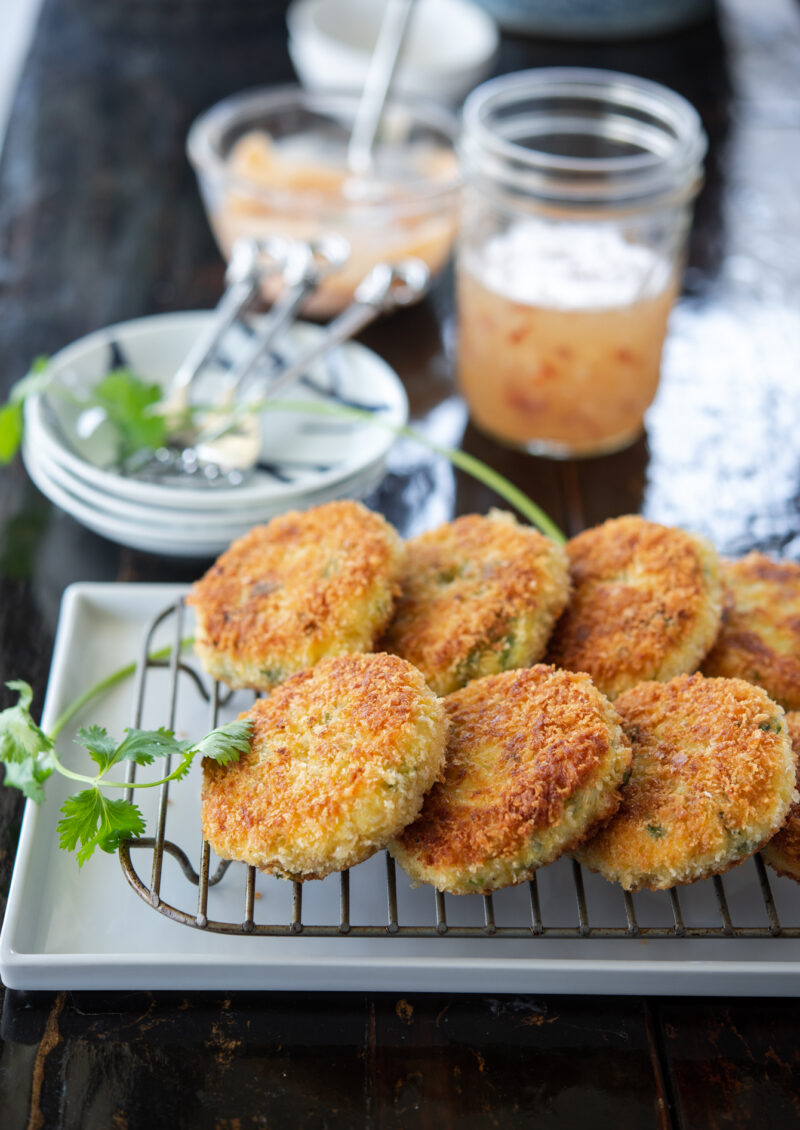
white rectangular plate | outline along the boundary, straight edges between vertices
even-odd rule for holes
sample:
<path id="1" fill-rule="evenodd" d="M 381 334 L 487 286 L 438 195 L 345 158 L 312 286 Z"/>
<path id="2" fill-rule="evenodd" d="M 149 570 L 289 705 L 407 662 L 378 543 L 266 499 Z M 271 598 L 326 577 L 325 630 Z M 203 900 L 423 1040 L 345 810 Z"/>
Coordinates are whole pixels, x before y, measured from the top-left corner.
<path id="1" fill-rule="evenodd" d="M 58 808 L 75 787 L 56 775 L 47 782 L 47 799 L 41 807 L 27 804 L 0 947 L 0 974 L 8 987 L 26 989 L 278 989 L 668 994 L 800 995 L 800 939 L 654 939 L 452 938 L 259 937 L 212 934 L 174 923 L 141 901 L 125 880 L 117 857 L 99 853 L 79 871 L 74 857 L 57 848 Z M 74 697 L 111 670 L 138 656 L 146 624 L 184 591 L 177 586 L 85 584 L 71 586 L 64 598 L 43 719 L 45 730 Z M 62 758 L 78 769 L 85 755 L 71 742 L 77 726 L 98 720 L 117 736 L 132 722 L 133 684 L 130 680 L 93 705 L 58 740 Z M 386 921 L 385 865 L 380 854 L 351 871 L 351 923 L 375 926 Z M 547 925 L 576 926 L 577 914 L 569 860 L 562 860 L 538 873 L 543 919 Z M 187 782 L 173 788 L 168 811 L 168 834 L 197 860 L 199 852 L 199 777 L 195 769 Z M 754 863 L 748 862 L 726 875 L 725 887 L 735 925 L 767 926 Z M 584 874 L 591 925 L 625 924 L 622 891 L 595 876 Z M 337 923 L 340 886 L 335 876 L 303 887 L 303 923 Z M 209 918 L 242 920 L 245 867 L 235 864 L 209 897 Z M 292 885 L 270 877 L 258 876 L 255 920 L 289 922 Z M 434 925 L 434 895 L 430 888 L 413 889 L 397 870 L 400 924 Z M 719 914 L 711 883 L 680 889 L 685 924 L 719 926 Z M 176 728 L 196 737 L 208 730 L 208 708 L 188 678 L 182 682 Z M 494 896 L 496 925 L 530 925 L 530 906 L 525 884 Z M 193 913 L 197 894 L 171 858 L 165 857 L 162 896 L 169 902 Z M 168 722 L 168 679 L 165 672 L 149 674 L 144 726 Z M 794 927 L 800 923 L 800 885 L 769 875 L 781 921 Z M 634 895 L 639 925 L 669 924 L 668 895 Z M 448 924 L 482 924 L 483 899 L 446 897 Z M 143 790 L 137 795 L 152 830 L 158 790 Z M 141 876 L 149 877 L 150 851 L 141 848 L 131 854 Z M 224 714 L 226 718 L 252 701 L 238 694 Z M 161 631 L 155 644 L 170 642 L 171 631 Z"/>

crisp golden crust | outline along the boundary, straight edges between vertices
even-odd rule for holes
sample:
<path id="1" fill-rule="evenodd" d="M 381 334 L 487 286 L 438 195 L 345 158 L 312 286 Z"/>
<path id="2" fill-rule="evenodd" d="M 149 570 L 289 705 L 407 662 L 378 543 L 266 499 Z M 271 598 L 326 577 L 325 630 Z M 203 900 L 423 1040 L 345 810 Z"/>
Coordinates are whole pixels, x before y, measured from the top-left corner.
<path id="1" fill-rule="evenodd" d="M 444 707 L 415 668 L 396 656 L 359 654 L 325 659 L 313 668 L 294 675 L 244 715 L 254 723 L 251 751 L 226 768 L 206 759 L 203 766 L 202 833 L 220 857 L 244 861 L 266 871 L 302 881 L 352 867 L 385 845 L 419 814 L 424 795 L 442 772 L 447 725 Z"/>
<path id="2" fill-rule="evenodd" d="M 714 647 L 704 661 L 703 672 L 709 675 L 741 678 L 762 686 L 773 699 L 789 710 L 800 710 L 800 563 L 774 561 L 761 553 L 753 552 L 739 561 L 722 561 L 722 576 L 731 593 L 732 607 L 726 607 L 722 627 Z"/>
<path id="3" fill-rule="evenodd" d="M 741 680 L 710 678 L 698 674 L 678 677 L 668 683 L 644 682 L 618 698 L 615 704 L 633 748 L 633 769 L 617 816 L 593 839 L 577 851 L 579 861 L 629 890 L 645 889 L 660 890 L 722 872 L 752 854 L 781 827 L 794 796 L 795 760 L 782 708 L 770 700 L 763 690 Z"/>
<path id="4" fill-rule="evenodd" d="M 268 689 L 296 671 L 312 666 L 325 656 L 370 650 L 391 617 L 403 555 L 402 540 L 385 519 L 354 501 L 336 501 L 302 512 L 292 511 L 254 529 L 233 543 L 194 587 L 188 599 L 197 613 L 196 651 L 208 673 L 232 686 Z"/>
<path id="5" fill-rule="evenodd" d="M 487 516 L 467 515 L 407 542 L 406 561 L 401 582 L 402 594 L 382 647 L 405 658 L 422 670 L 430 686 L 440 695 L 448 694 L 478 677 L 530 665 L 541 658 L 553 627 L 569 597 L 568 567 L 564 549 L 532 528 L 520 526 L 510 514 L 495 510 Z"/>
<path id="6" fill-rule="evenodd" d="M 444 780 L 428 793 L 420 816 L 389 849 L 414 882 L 425 882 L 455 894 L 482 893 L 527 880 L 538 867 L 554 860 L 614 814 L 619 803 L 619 787 L 630 769 L 632 754 L 614 709 L 585 676 L 538 665 L 529 669 L 507 672 L 477 680 L 445 699 L 450 725 Z"/>
<path id="7" fill-rule="evenodd" d="M 633 516 L 626 516 L 585 531 L 567 544 L 574 594 L 551 639 L 547 660 L 558 666 L 589 673 L 598 687 L 611 699 L 640 682 L 650 680 L 664 681 L 696 669 L 713 643 L 719 629 L 723 599 L 717 554 L 704 539 Z"/>
<path id="8" fill-rule="evenodd" d="M 762 857 L 780 874 L 800 881 L 800 794 L 790 808 L 787 818 L 782 828 L 762 850 Z M 788 712 L 786 716 L 786 722 L 794 753 L 799 762 L 795 784 L 800 791 L 800 712 Z"/>

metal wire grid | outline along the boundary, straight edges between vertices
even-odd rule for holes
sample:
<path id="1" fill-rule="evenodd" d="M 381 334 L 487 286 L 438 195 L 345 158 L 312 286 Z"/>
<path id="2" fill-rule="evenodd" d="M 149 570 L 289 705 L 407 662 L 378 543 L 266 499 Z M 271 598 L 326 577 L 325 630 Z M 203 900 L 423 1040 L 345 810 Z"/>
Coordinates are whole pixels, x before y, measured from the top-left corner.
<path id="1" fill-rule="evenodd" d="M 596 926 L 590 920 L 581 867 L 573 860 L 571 873 L 577 912 L 577 924 L 565 925 L 544 922 L 536 875 L 528 883 L 530 920 L 528 925 L 497 925 L 492 896 L 469 896 L 483 901 L 483 925 L 448 925 L 444 893 L 431 889 L 431 923 L 406 926 L 399 921 L 395 862 L 386 852 L 386 920 L 372 925 L 352 924 L 350 913 L 350 875 L 346 870 L 339 875 L 339 921 L 311 925 L 303 922 L 303 886 L 294 881 L 289 921 L 269 923 L 255 922 L 256 868 L 247 866 L 240 922 L 208 919 L 209 890 L 223 879 L 231 863 L 223 860 L 211 875 L 209 843 L 202 840 L 197 871 L 186 852 L 167 837 L 169 783 L 160 788 L 155 836 L 122 842 L 118 851 L 126 879 L 140 897 L 160 913 L 184 925 L 214 933 L 273 936 L 384 938 L 397 937 L 418 939 L 445 936 L 459 938 L 659 938 L 800 938 L 800 927 L 781 923 L 764 863 L 757 854 L 755 864 L 767 926 L 734 925 L 723 878 L 715 875 L 712 882 L 718 924 L 710 926 L 686 926 L 678 888 L 662 893 L 669 902 L 671 926 L 639 925 L 632 896 L 623 891 L 625 921 L 613 926 Z M 133 725 L 139 727 L 143 718 L 148 672 L 156 667 L 169 667 L 170 701 L 168 725 L 174 730 L 181 675 L 191 680 L 209 707 L 211 728 L 218 724 L 219 709 L 228 701 L 217 682 L 210 693 L 195 669 L 180 659 L 184 605 L 182 599 L 162 611 L 149 623 L 139 662 Z M 162 873 L 165 851 L 177 861 L 186 879 L 198 889 L 195 910 L 183 910 L 161 898 Z M 174 617 L 173 644 L 169 662 L 149 659 L 156 630 L 170 618 Z M 130 851 L 135 848 L 153 848 L 149 886 L 134 868 Z M 135 781 L 136 765 L 130 763 L 128 783 Z"/>

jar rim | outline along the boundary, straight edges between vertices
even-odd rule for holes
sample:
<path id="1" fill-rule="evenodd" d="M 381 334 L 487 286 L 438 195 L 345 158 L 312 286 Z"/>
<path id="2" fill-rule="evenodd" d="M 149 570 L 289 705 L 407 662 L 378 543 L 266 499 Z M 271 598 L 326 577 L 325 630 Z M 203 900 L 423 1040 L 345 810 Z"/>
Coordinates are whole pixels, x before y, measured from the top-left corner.
<path id="1" fill-rule="evenodd" d="M 552 67 L 516 72 L 487 81 L 470 94 L 464 105 L 458 151 L 465 165 L 513 188 L 552 199 L 623 201 L 678 191 L 693 195 L 699 187 L 707 140 L 698 112 L 685 98 L 661 84 L 620 72 L 591 68 Z M 540 134 L 560 129 L 564 134 L 580 133 L 640 147 L 640 152 L 606 156 L 577 156 L 555 153 L 510 139 L 496 125 L 515 121 L 510 112 L 527 104 L 526 117 L 517 117 L 517 123 Z M 547 104 L 559 100 L 585 104 L 584 118 L 547 110 Z"/>
<path id="2" fill-rule="evenodd" d="M 191 124 L 186 141 L 187 155 L 196 172 L 273 205 L 296 210 L 315 209 L 330 200 L 321 200 L 312 192 L 300 194 L 270 187 L 233 174 L 221 145 L 221 137 L 229 129 L 251 123 L 254 129 L 260 115 L 297 110 L 331 119 L 354 116 L 359 96 L 357 91 L 306 89 L 293 83 L 278 86 L 251 88 L 226 97 L 200 114 Z M 406 113 L 418 123 L 440 134 L 443 140 L 452 148 L 457 132 L 457 119 L 449 110 L 435 102 L 404 95 L 393 95 L 387 106 Z M 408 206 L 411 210 L 419 208 L 421 204 L 452 193 L 460 186 L 460 172 L 452 175 L 433 178 L 421 177 L 409 185 L 415 190 Z M 364 212 L 379 215 L 386 211 L 393 213 L 403 209 L 396 203 L 365 201 L 354 202 L 342 201 L 342 207 L 348 212 Z"/>

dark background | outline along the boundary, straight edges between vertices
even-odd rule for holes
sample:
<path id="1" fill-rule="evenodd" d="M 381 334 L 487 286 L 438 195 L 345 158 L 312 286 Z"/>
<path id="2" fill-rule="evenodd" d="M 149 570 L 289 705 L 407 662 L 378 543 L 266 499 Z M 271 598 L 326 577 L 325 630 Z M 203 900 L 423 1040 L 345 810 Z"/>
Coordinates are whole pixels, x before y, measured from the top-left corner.
<path id="1" fill-rule="evenodd" d="M 62 993 L 41 996 L 6 991 L 0 1036 L 0 1122 L 5 1130 L 21 1128 L 258 1127 L 576 1127 L 785 1128 L 800 1126 L 800 1061 L 795 1000 L 490 996 L 475 985 L 475 995 Z M 758 547 L 799 558 L 800 294 L 800 12 L 794 0 L 725 0 L 718 19 L 661 39 L 599 46 L 504 37 L 498 73 L 544 63 L 604 66 L 647 76 L 677 89 L 697 105 L 710 138 L 706 186 L 698 203 L 684 298 L 672 325 L 661 394 L 648 420 L 648 436 L 623 454 L 581 463 L 556 464 L 508 453 L 459 423 L 448 439 L 483 457 L 531 494 L 569 532 L 628 510 L 699 529 L 730 553 Z M 244 87 L 294 79 L 285 47 L 284 5 L 253 0 L 46 0 L 0 159 L 0 385 L 7 389 L 31 361 L 104 324 L 149 313 L 211 306 L 220 292 L 223 267 L 207 227 L 182 142 L 192 118 L 219 98 Z M 45 687 L 61 592 L 73 580 L 192 580 L 200 566 L 122 549 L 84 530 L 38 495 L 19 463 L 0 473 L 0 674 Z M 445 277 L 423 305 L 369 331 L 365 338 L 403 375 L 418 425 L 430 425 L 437 407 L 454 401 L 451 281 Z M 401 453 L 385 486 L 373 500 L 405 531 L 452 478 L 435 460 Z M 18 794 L 0 789 L 0 910 L 7 893 L 22 807 Z M 483 511 L 494 501 L 488 491 L 458 477 L 453 509 Z"/>

